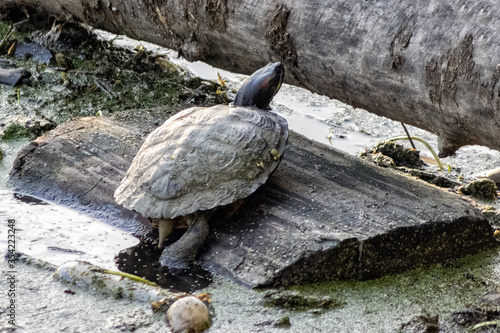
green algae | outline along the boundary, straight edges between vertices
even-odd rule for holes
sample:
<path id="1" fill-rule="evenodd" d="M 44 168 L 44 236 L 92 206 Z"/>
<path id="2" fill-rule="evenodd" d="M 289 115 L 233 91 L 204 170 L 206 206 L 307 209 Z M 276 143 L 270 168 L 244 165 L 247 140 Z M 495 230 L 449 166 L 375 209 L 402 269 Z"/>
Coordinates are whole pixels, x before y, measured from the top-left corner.
<path id="1" fill-rule="evenodd" d="M 481 200 L 490 201 L 494 201 L 497 197 L 496 190 L 497 192 L 497 187 L 494 181 L 486 178 L 481 178 L 483 179 L 478 179 L 473 181 L 466 185 L 459 187 L 458 191 L 464 194 L 469 195 Z"/>
<path id="2" fill-rule="evenodd" d="M 294 295 L 300 295 L 309 300 L 327 298 L 342 302 L 341 306 L 318 310 L 317 303 L 311 307 L 291 308 L 270 304 L 263 309 L 262 305 L 266 300 L 266 294 L 282 293 L 283 289 L 277 290 L 272 289 L 261 291 L 249 290 L 223 280 L 216 280 L 214 285 L 203 290 L 212 294 L 212 303 L 217 312 L 217 317 L 212 327 L 217 331 L 245 331 L 245 327 L 257 326 L 261 331 L 272 332 L 281 332 L 274 324 L 281 318 L 288 316 L 290 324 L 288 332 L 393 332 L 406 331 L 407 324 L 425 315 L 430 318 L 438 316 L 440 329 L 444 332 L 467 332 L 468 328 L 455 325 L 452 321 L 454 312 L 463 310 L 470 304 L 474 304 L 487 292 L 499 286 L 498 267 L 500 261 L 497 249 L 486 253 L 467 257 L 439 265 L 414 270 L 369 281 L 343 281 L 288 287 L 285 291 Z"/>
<path id="3" fill-rule="evenodd" d="M 3 134 L 1 137 L 2 140 L 10 140 L 23 138 L 30 137 L 30 133 L 31 134 L 29 130 L 23 126 L 17 123 L 12 123 L 4 129 Z"/>
<path id="4" fill-rule="evenodd" d="M 201 86 L 201 80 L 192 77 L 183 70 L 168 62 L 168 59 L 161 58 L 142 48 L 137 52 L 117 47 L 90 34 L 87 39 L 83 40 L 76 47 L 59 50 L 51 50 L 54 56 L 49 64 L 38 63 L 31 58 L 19 57 L 11 59 L 16 67 L 25 67 L 32 75 L 29 83 L 21 85 L 18 89 L 6 86 L 0 92 L 0 98 L 5 101 L 4 111 L 0 111 L 0 118 L 7 116 L 6 112 L 32 117 L 46 119 L 58 124 L 71 118 L 93 116 L 98 113 L 105 115 L 119 111 L 155 107 L 160 105 L 167 106 L 183 104 L 188 96 Z M 223 98 L 218 96 L 213 88 L 200 89 L 196 102 L 205 105 L 210 105 Z M 30 42 L 42 40 L 44 32 L 27 34 L 14 31 L 11 37 Z M 8 32 L 9 24 L 0 22 L 0 34 Z"/>
<path id="5" fill-rule="evenodd" d="M 309 293 L 304 293 L 294 290 L 267 290 L 263 297 L 263 305 L 270 307 L 278 307 L 283 309 L 296 310 L 325 309 L 333 309 L 338 308 L 344 305 L 344 303 L 334 298 L 323 295 L 312 295 Z"/>

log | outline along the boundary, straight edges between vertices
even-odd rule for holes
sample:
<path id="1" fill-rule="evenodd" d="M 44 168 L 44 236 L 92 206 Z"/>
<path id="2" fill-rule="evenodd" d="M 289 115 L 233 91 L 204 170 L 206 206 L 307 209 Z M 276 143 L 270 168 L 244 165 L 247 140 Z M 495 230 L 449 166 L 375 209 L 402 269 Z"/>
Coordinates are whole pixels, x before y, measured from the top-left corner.
<path id="1" fill-rule="evenodd" d="M 376 2 L 337 0 L 314 1 L 308 0 L 283 1 L 273 0 L 258 1 L 254 0 L 229 1 L 225 0 L 101 1 L 66 0 L 57 1 L 21 0 L 3 0 L 0 12 L 22 5 L 44 10 L 60 19 L 64 18 L 82 22 L 98 28 L 176 49 L 190 61 L 200 60 L 227 70 L 248 74 L 270 61 L 281 61 L 285 64 L 288 82 L 383 116 L 428 130 L 439 135 L 441 156 L 452 154 L 463 145 L 477 144 L 500 150 L 500 141 L 497 136 L 500 119 L 500 73 L 498 68 L 500 41 L 499 29 L 500 4 L 494 0 L 455 0 L 431 3 L 427 1 L 393 0 Z"/>
<path id="2" fill-rule="evenodd" d="M 342 279 L 369 279 L 406 270 L 418 266 L 443 261 L 488 249 L 496 246 L 491 227 L 472 204 L 459 196 L 423 182 L 374 165 L 303 137 L 292 132 L 282 162 L 265 185 L 245 200 L 238 212 L 222 224 L 213 227 L 206 245 L 201 251 L 198 258 L 204 268 L 250 287 L 318 282 Z M 141 233 L 141 217 L 114 203 L 113 194 L 148 131 L 167 116 L 158 110 L 117 113 L 111 117 L 76 119 L 67 122 L 34 141 L 18 154 L 9 182 L 19 191 L 83 208 L 115 222 L 137 234 Z"/>

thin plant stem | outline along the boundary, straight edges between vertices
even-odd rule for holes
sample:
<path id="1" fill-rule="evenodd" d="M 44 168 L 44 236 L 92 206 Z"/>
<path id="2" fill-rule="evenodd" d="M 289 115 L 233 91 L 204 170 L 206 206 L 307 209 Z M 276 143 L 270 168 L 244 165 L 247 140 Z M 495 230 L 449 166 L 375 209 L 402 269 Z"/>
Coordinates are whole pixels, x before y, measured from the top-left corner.
<path id="1" fill-rule="evenodd" d="M 110 274 L 125 277 L 137 282 L 145 283 L 145 284 L 153 286 L 159 286 L 155 283 L 150 281 L 132 274 L 116 271 L 109 270 L 105 269 L 95 269 L 94 271 L 106 274 Z"/>
<path id="2" fill-rule="evenodd" d="M 413 149 L 416 149 L 416 147 L 411 137 L 407 128 L 403 122 L 401 122 L 401 126 L 402 125 L 405 132 L 411 145 Z"/>

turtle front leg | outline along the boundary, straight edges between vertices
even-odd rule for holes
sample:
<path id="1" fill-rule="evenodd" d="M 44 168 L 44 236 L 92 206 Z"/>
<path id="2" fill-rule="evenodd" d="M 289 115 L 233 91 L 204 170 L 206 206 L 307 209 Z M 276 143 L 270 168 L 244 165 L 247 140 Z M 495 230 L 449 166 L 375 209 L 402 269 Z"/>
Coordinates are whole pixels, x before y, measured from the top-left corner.
<path id="1" fill-rule="evenodd" d="M 209 231 L 208 219 L 209 215 L 205 212 L 200 212 L 192 214 L 193 221 L 188 229 L 179 240 L 164 249 L 159 261 L 162 266 L 181 269 L 188 268 L 190 263 L 195 259 L 199 250 L 204 243 L 208 235 Z"/>

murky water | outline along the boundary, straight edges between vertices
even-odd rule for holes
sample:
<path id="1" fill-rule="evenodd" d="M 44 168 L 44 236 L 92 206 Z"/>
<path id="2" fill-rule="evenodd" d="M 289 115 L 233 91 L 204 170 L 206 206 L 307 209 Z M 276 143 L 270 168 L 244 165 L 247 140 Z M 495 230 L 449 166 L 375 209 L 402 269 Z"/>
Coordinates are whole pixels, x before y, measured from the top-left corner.
<path id="1" fill-rule="evenodd" d="M 0 147 L 5 154 L 5 158 L 0 163 L 0 224 L 5 225 L 9 219 L 15 220 L 16 232 L 16 251 L 22 252 L 39 259 L 58 265 L 70 260 L 85 260 L 110 269 L 115 269 L 114 256 L 122 249 L 136 245 L 138 240 L 126 232 L 111 226 L 104 222 L 69 208 L 16 194 L 7 188 L 8 174 L 19 149 L 27 144 L 28 140 L 17 140 L 19 141 L 1 142 Z M 3 254 L 7 249 L 7 228 L 1 227 L 0 232 L 0 248 Z"/>
<path id="2" fill-rule="evenodd" d="M 9 190 L 0 190 L 0 220 L 4 223 L 11 219 L 15 220 L 16 232 L 16 250 L 37 258 L 45 260 L 57 265 L 61 264 L 69 260 L 85 260 L 109 269 L 115 269 L 114 257 L 120 250 L 137 244 L 138 240 L 126 232 L 113 227 L 102 221 L 93 218 L 69 208 L 41 201 L 34 200 L 30 197 L 16 196 Z M 3 250 L 7 249 L 7 228 L 0 228 L 0 246 Z"/>

